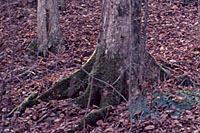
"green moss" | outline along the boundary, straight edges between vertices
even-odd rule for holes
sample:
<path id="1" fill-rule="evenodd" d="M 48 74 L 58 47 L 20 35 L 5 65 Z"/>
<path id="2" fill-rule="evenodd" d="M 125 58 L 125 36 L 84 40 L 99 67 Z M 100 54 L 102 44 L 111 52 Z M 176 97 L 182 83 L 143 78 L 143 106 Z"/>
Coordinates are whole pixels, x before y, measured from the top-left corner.
<path id="1" fill-rule="evenodd" d="M 102 98 L 100 102 L 100 107 L 105 107 L 109 105 L 118 105 L 119 104 L 121 100 L 120 101 L 120 96 L 113 91 L 114 92 L 110 91 L 108 95 L 107 93 L 107 96 Z"/>
<path id="2" fill-rule="evenodd" d="M 83 94 L 76 99 L 75 104 L 79 104 L 81 108 L 82 107 L 83 108 L 87 106 L 88 102 L 89 95 L 90 91 L 90 87 L 91 87 L 89 84 Z M 92 90 L 92 94 L 90 104 L 91 105 L 96 104 L 94 105 L 99 105 L 100 99 L 100 94 L 98 88 L 93 87 Z"/>
<path id="3" fill-rule="evenodd" d="M 87 105 L 88 100 L 89 96 L 89 85 L 86 90 L 85 90 L 83 94 L 76 99 L 75 104 L 78 104 L 82 107 L 86 107 Z"/>
<path id="4" fill-rule="evenodd" d="M 28 99 L 26 99 L 18 106 L 13 109 L 8 115 L 8 116 L 13 115 L 11 114 L 15 111 L 20 111 L 18 112 L 23 113 L 27 107 L 30 107 L 38 103 L 38 93 L 36 90 L 35 92 L 31 94 L 31 95 L 26 98 Z"/>
<path id="5" fill-rule="evenodd" d="M 17 111 L 23 112 L 26 108 L 27 107 L 29 107 L 35 104 L 36 101 L 34 100 L 37 98 L 38 94 L 38 92 L 36 91 L 28 97 L 25 101 L 23 101 L 17 109 Z M 34 102 L 33 103 L 33 101 L 34 101 Z"/>
<path id="6" fill-rule="evenodd" d="M 32 94 L 18 106 L 13 109 L 9 114 L 10 115 L 12 115 L 13 112 L 17 110 L 18 111 L 22 112 L 28 107 L 30 107 L 36 104 L 37 104 L 39 99 L 45 101 L 51 100 L 54 99 L 64 99 L 69 97 L 73 97 L 81 90 L 85 89 L 87 86 L 88 79 L 88 75 L 82 70 L 83 69 L 89 72 L 91 71 L 96 57 L 96 49 L 93 54 L 87 62 L 83 67 L 82 69 L 78 69 L 78 70 L 74 72 L 71 76 L 64 78 L 58 82 L 51 88 L 45 92 L 40 95 L 42 96 L 37 96 L 38 94 L 38 92 L 36 92 Z"/>
<path id="7" fill-rule="evenodd" d="M 121 74 L 119 71 L 119 67 L 121 67 L 122 59 L 117 56 L 113 56 L 116 58 L 110 58 L 105 55 L 101 55 L 95 65 L 91 73 L 93 73 L 95 78 L 102 80 L 110 84 L 113 84 L 120 75 Z M 115 105 L 120 103 L 120 96 L 112 89 L 114 88 L 109 88 L 108 86 L 103 83 L 96 80 L 94 80 L 92 91 L 92 93 L 91 104 L 95 104 L 99 105 L 99 103 L 101 107 L 104 107 L 110 105 Z M 75 103 L 80 104 L 82 108 L 83 107 L 86 107 L 88 100 L 89 95 L 90 85 L 89 85 L 84 93 L 79 97 L 77 99 Z M 114 86 L 119 89 L 120 88 L 122 87 L 121 82 L 117 82 Z M 106 90 L 108 93 L 105 97 L 103 94 Z"/>
<path id="8" fill-rule="evenodd" d="M 120 75 L 121 74 L 119 71 L 121 66 L 123 62 L 123 59 L 119 58 L 119 56 L 115 55 L 114 58 L 109 58 L 105 56 L 100 57 L 100 59 L 98 63 L 95 68 L 94 73 L 95 77 L 104 81 L 112 85 L 115 82 Z M 113 90 L 113 88 L 108 87 L 108 86 L 101 82 L 95 81 L 95 84 L 99 86 L 101 86 L 104 88 L 100 88 L 101 99 L 100 102 L 100 107 L 104 107 L 110 105 L 116 105 L 120 103 L 121 99 L 119 95 Z M 116 89 L 118 89 L 120 93 L 122 93 L 120 89 L 122 88 L 122 86 L 121 82 L 118 81 L 115 85 L 113 85 Z M 105 95 L 104 93 L 106 92 L 107 94 Z M 127 90 L 122 90 L 125 91 Z"/>
<path id="9" fill-rule="evenodd" d="M 94 111 L 93 111 L 88 114 L 87 115 L 85 118 L 86 125 L 87 124 L 92 125 L 96 125 L 96 122 L 101 119 L 104 119 L 109 113 L 109 111 L 113 108 L 110 106 L 106 106 L 108 107 L 102 107 L 101 109 Z M 84 119 L 82 119 L 79 123 L 79 129 L 80 131 L 83 127 Z"/>
<path id="10" fill-rule="evenodd" d="M 146 69 L 152 70 L 148 72 L 152 73 L 151 74 L 151 76 L 147 75 L 148 78 L 150 78 L 150 82 L 148 83 L 153 84 L 158 81 L 158 77 L 161 81 L 164 81 L 166 78 L 166 80 L 170 78 L 170 75 L 166 69 L 158 62 L 157 62 L 151 54 L 147 52 L 148 57 L 149 55 L 149 60 L 151 60 L 149 63 L 149 64 L 145 65 L 148 67 Z M 149 65 L 150 63 L 151 65 Z"/>
<path id="11" fill-rule="evenodd" d="M 94 63 L 96 55 L 96 50 L 95 50 L 92 55 L 85 64 L 85 65 L 81 66 L 83 67 L 77 70 L 70 76 L 63 79 L 55 84 L 55 85 L 40 96 L 40 99 L 44 100 L 57 99 L 64 99 L 69 97 L 73 97 L 80 91 L 86 88 L 87 86 L 88 80 L 88 76 L 82 69 L 89 72 L 92 70 L 92 66 Z"/>
<path id="12" fill-rule="evenodd" d="M 120 68 L 122 63 L 122 59 L 117 56 L 114 57 L 116 58 L 109 58 L 105 56 L 101 57 L 100 56 L 99 62 L 96 64 L 94 72 L 95 77 L 96 77 L 105 81 L 112 84 L 117 78 L 120 74 L 119 69 Z M 103 85 L 105 85 L 104 83 Z"/>
<path id="13" fill-rule="evenodd" d="M 37 39 L 33 39 L 29 45 L 27 49 L 27 54 L 30 55 L 35 55 L 35 57 L 38 49 L 37 46 Z"/>

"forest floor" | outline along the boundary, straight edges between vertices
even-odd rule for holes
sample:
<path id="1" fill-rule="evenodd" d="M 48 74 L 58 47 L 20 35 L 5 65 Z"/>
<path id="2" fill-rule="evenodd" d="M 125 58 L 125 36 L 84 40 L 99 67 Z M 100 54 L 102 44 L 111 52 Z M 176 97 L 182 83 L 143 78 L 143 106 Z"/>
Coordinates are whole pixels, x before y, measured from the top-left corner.
<path id="1" fill-rule="evenodd" d="M 85 63 L 92 53 L 96 46 L 101 15 L 101 0 L 86 0 L 86 3 L 75 0 L 66 0 L 66 11 L 60 11 L 60 26 L 67 44 L 61 46 L 57 55 L 50 54 L 48 58 L 36 57 L 27 57 L 26 50 L 31 41 L 36 37 L 36 2 L 25 3 L 20 0 L 11 1 L 8 7 L 6 1 L 0 0 L 0 88 L 2 93 L 0 96 L 0 131 L 4 124 L 6 133 L 14 132 L 25 133 L 31 132 L 32 133 L 39 132 L 51 133 L 74 132 L 73 130 L 76 126 L 77 121 L 84 117 L 85 109 L 81 109 L 78 105 L 73 104 L 74 99 L 67 99 L 58 101 L 54 100 L 47 102 L 43 102 L 30 108 L 27 108 L 23 114 L 19 117 L 14 117 L 5 118 L 4 116 L 23 101 L 28 96 L 37 90 L 40 94 L 45 91 L 62 78 L 67 76 L 80 67 Z M 193 3 L 190 5 L 183 5 L 183 0 L 173 0 L 171 3 L 166 0 L 149 0 L 149 17 L 147 31 L 147 49 L 159 62 L 167 67 L 172 75 L 178 76 L 183 75 L 188 75 L 195 83 L 200 84 L 200 48 L 199 41 L 197 5 Z M 161 106 L 159 113 L 159 119 L 151 117 L 141 120 L 133 120 L 132 125 L 132 132 L 200 132 L 200 106 L 194 106 L 190 109 L 188 109 L 181 113 L 180 117 L 172 116 L 173 109 L 169 110 L 164 110 L 165 106 Z M 91 133 L 110 132 L 128 132 L 131 125 L 129 120 L 127 103 L 122 103 L 116 107 L 115 106 L 109 115 L 103 120 L 98 120 L 95 126 L 87 125 L 86 130 Z M 182 86 L 181 83 L 177 83 L 174 79 L 169 79 L 154 86 L 147 92 L 152 93 L 155 89 L 164 92 L 173 92 L 185 89 L 196 90 L 200 88 Z M 93 106 L 89 108 L 89 112 L 98 109 L 99 107 Z M 181 97 L 174 97 L 180 99 L 181 101 Z"/>

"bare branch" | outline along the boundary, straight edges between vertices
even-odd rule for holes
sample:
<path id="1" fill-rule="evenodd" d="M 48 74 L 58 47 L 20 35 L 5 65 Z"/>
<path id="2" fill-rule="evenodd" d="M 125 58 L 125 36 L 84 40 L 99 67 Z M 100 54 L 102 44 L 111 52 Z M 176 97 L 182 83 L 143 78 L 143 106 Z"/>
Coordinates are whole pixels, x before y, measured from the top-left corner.
<path id="1" fill-rule="evenodd" d="M 106 85 L 110 87 L 118 94 L 124 99 L 124 101 L 128 102 L 128 101 L 116 88 L 112 85 L 108 83 L 107 82 L 100 79 L 96 78 L 92 75 L 91 76 L 92 78 L 100 82 L 105 84 Z M 88 75 L 90 75 L 86 70 L 81 67 L 81 71 L 82 70 Z"/>

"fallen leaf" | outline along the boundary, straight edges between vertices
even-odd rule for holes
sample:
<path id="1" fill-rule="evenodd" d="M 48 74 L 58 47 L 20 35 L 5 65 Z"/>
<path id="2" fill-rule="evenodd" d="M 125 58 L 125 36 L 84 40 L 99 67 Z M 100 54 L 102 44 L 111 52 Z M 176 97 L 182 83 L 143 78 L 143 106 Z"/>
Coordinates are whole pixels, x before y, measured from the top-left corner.
<path id="1" fill-rule="evenodd" d="M 149 125 L 145 127 L 145 130 L 151 130 L 155 128 L 155 126 L 153 125 Z"/>
<path id="2" fill-rule="evenodd" d="M 111 128 L 108 128 L 104 131 L 107 132 L 114 132 L 114 129 L 110 127 Z"/>

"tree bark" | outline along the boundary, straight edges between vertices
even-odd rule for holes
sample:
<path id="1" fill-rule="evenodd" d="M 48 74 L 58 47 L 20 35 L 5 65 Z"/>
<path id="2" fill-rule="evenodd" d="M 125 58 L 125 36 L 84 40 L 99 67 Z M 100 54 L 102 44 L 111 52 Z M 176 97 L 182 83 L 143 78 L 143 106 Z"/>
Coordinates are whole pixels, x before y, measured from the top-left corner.
<path id="1" fill-rule="evenodd" d="M 90 83 L 91 78 L 93 78 L 93 83 L 92 88 L 91 99 L 90 104 L 94 104 L 98 105 L 103 108 L 104 108 L 110 105 L 115 105 L 119 104 L 123 100 L 127 100 L 129 91 L 128 86 L 132 83 L 131 90 L 136 93 L 135 89 L 139 93 L 147 91 L 143 83 L 154 84 L 160 78 L 162 81 L 167 74 L 167 72 L 155 60 L 145 49 L 145 44 L 141 44 L 140 26 L 141 22 L 141 0 L 130 0 L 131 6 L 128 0 L 103 0 L 102 24 L 101 25 L 99 37 L 98 44 L 94 53 L 87 63 L 82 68 L 77 71 L 72 75 L 55 84 L 51 89 L 36 98 L 32 100 L 35 104 L 39 100 L 61 99 L 74 96 L 75 93 L 86 88 L 84 93 L 76 99 L 76 103 L 80 104 L 82 107 L 86 107 L 88 103 L 88 98 L 90 95 L 91 84 Z M 85 123 L 90 123 L 94 121 L 88 118 L 93 118 L 89 113 Z M 83 88 L 79 87 L 83 80 L 84 82 Z M 130 81 L 130 76 L 134 79 Z M 136 83 L 139 87 L 135 88 Z M 97 111 L 97 114 L 103 114 L 101 113 Z M 94 117 L 99 119 L 102 117 Z M 87 81 L 88 85 L 85 84 Z M 96 114 L 92 114 L 93 116 Z"/>
<path id="2" fill-rule="evenodd" d="M 58 8 L 58 4 L 57 0 L 38 0 L 37 13 L 37 34 L 38 44 L 39 42 L 38 50 L 41 55 L 46 56 L 48 55 L 48 50 L 55 53 L 57 52 L 56 48 L 58 44 L 62 44 L 64 43 L 64 39 L 62 37 L 61 31 L 59 27 Z"/>
<path id="3" fill-rule="evenodd" d="M 91 72 L 94 79 L 92 91 L 92 97 L 90 103 L 93 104 L 97 104 L 102 108 L 106 107 L 110 105 L 116 105 L 120 103 L 124 99 L 119 93 L 123 95 L 127 100 L 129 91 L 128 87 L 131 83 L 131 92 L 135 93 L 131 99 L 133 99 L 146 91 L 147 91 L 144 85 L 146 83 L 150 84 L 154 84 L 160 77 L 162 81 L 167 74 L 167 72 L 155 60 L 145 49 L 145 44 L 141 44 L 140 30 L 141 18 L 141 0 L 130 0 L 131 7 L 128 0 L 104 0 L 103 7 L 103 18 L 98 41 L 96 59 L 93 68 Z M 85 108 L 88 102 L 89 90 L 91 85 L 89 84 L 84 94 L 79 97 L 75 102 L 78 103 Z M 86 123 L 93 124 L 93 119 L 86 119 Z M 137 88 L 135 88 L 135 84 L 139 84 Z M 88 118 L 91 118 L 90 114 L 88 114 Z M 113 87 L 109 86 L 108 84 L 112 85 Z M 129 78 L 130 75 L 133 78 Z M 131 82 L 130 79 L 134 79 Z M 95 115 L 92 112 L 91 115 Z"/>
<path id="4" fill-rule="evenodd" d="M 115 83 L 113 86 L 118 89 L 118 91 L 126 96 L 128 92 L 127 88 L 128 84 L 128 73 L 127 68 L 131 65 L 133 73 L 131 76 L 136 80 L 136 77 L 142 77 L 138 84 L 142 86 L 146 82 L 152 84 L 156 82 L 159 78 L 163 78 L 166 71 L 159 65 L 157 63 L 151 55 L 145 50 L 145 46 L 140 44 L 140 33 L 141 5 L 140 0 L 131 0 L 132 8 L 131 12 L 128 0 L 106 0 L 104 4 L 103 15 L 103 23 L 101 27 L 98 45 L 97 48 L 97 53 L 95 65 L 92 71 L 94 73 L 94 77 L 105 81 L 110 84 L 113 84 L 120 76 L 120 82 Z M 121 100 L 120 96 L 116 92 L 116 91 L 97 81 L 93 83 L 98 85 L 104 88 L 93 87 L 93 92 L 100 93 L 100 106 L 112 105 L 119 104 Z M 77 100 L 79 104 L 81 101 L 81 105 L 86 105 L 87 101 L 83 99 L 87 98 L 88 93 L 84 96 Z M 129 58 L 133 59 L 130 65 Z M 133 86 L 138 81 L 133 81 Z M 142 71 L 139 71 L 142 65 Z M 132 40 L 130 43 L 130 38 Z"/>
<path id="5" fill-rule="evenodd" d="M 65 4 L 65 0 L 61 0 L 59 1 L 60 5 L 60 10 L 62 11 L 66 10 Z"/>

